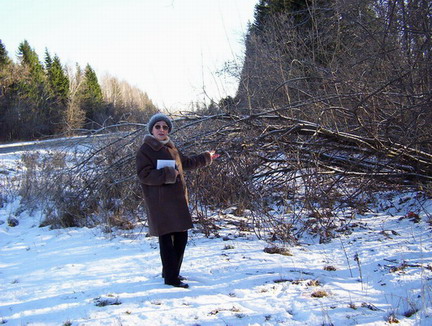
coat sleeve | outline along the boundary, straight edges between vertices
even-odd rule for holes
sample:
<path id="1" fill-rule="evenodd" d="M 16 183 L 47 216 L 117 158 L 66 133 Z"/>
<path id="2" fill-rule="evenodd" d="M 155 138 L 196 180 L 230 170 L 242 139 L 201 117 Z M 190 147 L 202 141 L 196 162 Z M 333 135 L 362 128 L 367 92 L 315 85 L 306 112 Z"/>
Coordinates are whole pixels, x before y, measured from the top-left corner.
<path id="1" fill-rule="evenodd" d="M 176 174 L 174 168 L 166 167 L 162 169 L 156 169 L 152 161 L 142 148 L 138 152 L 136 156 L 136 164 L 137 174 L 139 179 L 142 184 L 153 186 L 159 186 L 165 184 L 172 184 L 176 183 Z"/>
<path id="2" fill-rule="evenodd" d="M 209 152 L 205 152 L 198 155 L 190 156 L 186 156 L 184 155 L 179 151 L 180 158 L 182 163 L 183 169 L 188 170 L 196 169 L 202 167 L 206 166 L 211 164 L 212 161 L 211 156 Z"/>

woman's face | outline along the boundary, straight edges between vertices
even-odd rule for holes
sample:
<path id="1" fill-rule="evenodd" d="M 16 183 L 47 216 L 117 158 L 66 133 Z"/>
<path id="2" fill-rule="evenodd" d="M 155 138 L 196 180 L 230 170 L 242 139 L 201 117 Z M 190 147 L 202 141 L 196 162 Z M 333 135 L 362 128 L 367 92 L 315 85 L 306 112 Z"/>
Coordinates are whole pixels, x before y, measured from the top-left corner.
<path id="1" fill-rule="evenodd" d="M 165 121 L 157 121 L 153 127 L 152 132 L 152 133 L 155 138 L 160 141 L 163 141 L 167 139 L 169 132 L 169 128 Z"/>

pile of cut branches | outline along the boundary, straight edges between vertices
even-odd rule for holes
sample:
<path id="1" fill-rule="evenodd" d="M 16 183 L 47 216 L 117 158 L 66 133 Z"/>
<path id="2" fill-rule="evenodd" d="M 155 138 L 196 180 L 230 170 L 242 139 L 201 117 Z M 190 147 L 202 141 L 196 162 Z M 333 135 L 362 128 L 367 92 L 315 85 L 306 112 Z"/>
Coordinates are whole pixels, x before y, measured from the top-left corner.
<path id="1" fill-rule="evenodd" d="M 176 120 L 177 130 L 175 134 L 176 142 L 184 151 L 214 149 L 222 155 L 218 162 L 202 172 L 190 174 L 194 204 L 201 219 L 206 206 L 217 208 L 235 206 L 241 214 L 246 210 L 251 216 L 249 225 L 254 231 L 287 241 L 296 241 L 305 231 L 317 233 L 323 241 L 332 237 L 335 229 L 342 229 L 356 214 L 366 211 L 375 191 L 411 187 L 429 189 L 432 179 L 432 155 L 412 147 L 395 143 L 388 140 L 362 136 L 357 134 L 330 129 L 313 122 L 296 119 L 287 116 L 288 108 L 271 110 L 249 115 L 223 113 L 208 115 L 186 114 Z M 350 217 L 341 220 L 340 216 Z"/>

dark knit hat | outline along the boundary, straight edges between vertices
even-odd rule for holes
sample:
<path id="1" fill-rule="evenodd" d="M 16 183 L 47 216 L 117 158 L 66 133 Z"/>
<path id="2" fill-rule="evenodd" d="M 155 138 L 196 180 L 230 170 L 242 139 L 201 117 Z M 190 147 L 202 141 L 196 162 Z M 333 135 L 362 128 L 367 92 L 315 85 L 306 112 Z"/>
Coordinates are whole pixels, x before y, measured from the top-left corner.
<path id="1" fill-rule="evenodd" d="M 168 125 L 169 131 L 170 133 L 173 127 L 172 121 L 165 115 L 161 113 L 157 113 L 151 117 L 148 122 L 147 125 L 149 133 L 152 134 L 152 130 L 155 124 L 160 121 L 164 121 Z"/>

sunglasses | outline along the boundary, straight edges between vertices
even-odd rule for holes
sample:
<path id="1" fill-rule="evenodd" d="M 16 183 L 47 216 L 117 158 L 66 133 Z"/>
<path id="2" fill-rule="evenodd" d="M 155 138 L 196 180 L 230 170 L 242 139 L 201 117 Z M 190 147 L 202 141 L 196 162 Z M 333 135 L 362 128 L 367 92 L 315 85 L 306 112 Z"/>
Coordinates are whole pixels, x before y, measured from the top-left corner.
<path id="1" fill-rule="evenodd" d="M 156 128 L 158 130 L 162 128 L 165 132 L 166 131 L 170 128 L 166 125 L 155 125 L 154 128 Z"/>

